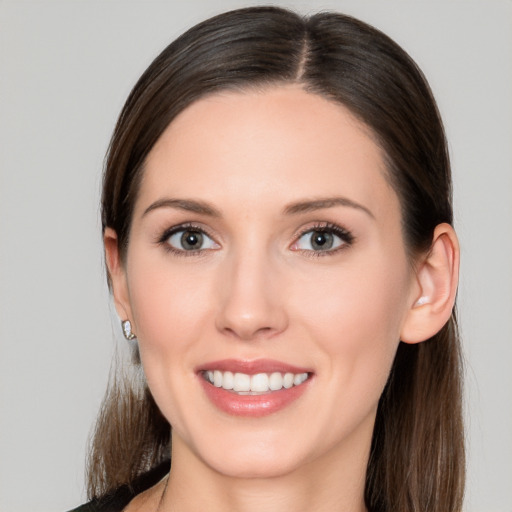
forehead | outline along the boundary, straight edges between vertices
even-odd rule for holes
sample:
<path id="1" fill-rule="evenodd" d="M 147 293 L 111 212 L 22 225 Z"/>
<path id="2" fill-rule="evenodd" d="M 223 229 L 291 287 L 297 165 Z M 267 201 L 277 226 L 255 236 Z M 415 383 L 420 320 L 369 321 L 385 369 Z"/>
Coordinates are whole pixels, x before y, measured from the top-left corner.
<path id="1" fill-rule="evenodd" d="M 354 117 L 344 106 L 307 92 L 298 86 L 278 86 L 259 91 L 231 92 L 219 93 L 197 101 L 180 113 L 164 132 L 148 156 L 139 197 L 142 202 L 154 200 L 156 195 L 164 193 L 173 196 L 199 196 L 203 199 L 227 205 L 234 201 L 243 201 L 247 205 L 257 206 L 271 201 L 286 202 L 301 197 L 343 195 L 377 209 L 396 199 L 394 192 L 389 186 L 381 150 L 371 137 L 371 131 Z"/>

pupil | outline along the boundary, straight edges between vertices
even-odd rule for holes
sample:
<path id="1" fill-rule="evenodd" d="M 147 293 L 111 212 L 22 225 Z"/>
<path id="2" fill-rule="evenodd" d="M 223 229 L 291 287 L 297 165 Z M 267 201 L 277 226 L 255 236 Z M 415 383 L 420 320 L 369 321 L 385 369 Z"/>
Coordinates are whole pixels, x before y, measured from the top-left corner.
<path id="1" fill-rule="evenodd" d="M 312 238 L 312 248 L 322 250 L 327 250 L 331 248 L 333 244 L 333 237 L 331 233 L 321 232 L 318 231 L 313 233 Z"/>
<path id="2" fill-rule="evenodd" d="M 202 234 L 198 232 L 185 231 L 181 238 L 181 242 L 184 249 L 192 250 L 196 249 L 201 246 L 202 242 Z"/>

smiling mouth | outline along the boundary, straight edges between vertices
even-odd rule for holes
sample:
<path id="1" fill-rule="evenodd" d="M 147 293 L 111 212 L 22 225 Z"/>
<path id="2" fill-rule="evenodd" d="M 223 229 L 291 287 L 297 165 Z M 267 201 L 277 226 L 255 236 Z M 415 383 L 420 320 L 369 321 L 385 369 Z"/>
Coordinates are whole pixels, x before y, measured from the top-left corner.
<path id="1" fill-rule="evenodd" d="M 239 372 L 235 373 L 229 371 L 211 370 L 201 372 L 203 379 L 214 386 L 239 395 L 257 395 L 266 394 L 284 389 L 289 389 L 293 387 L 299 386 L 309 379 L 310 374 L 306 372 L 300 373 L 294 373 L 288 372 L 284 373 L 280 372 L 249 374 Z"/>

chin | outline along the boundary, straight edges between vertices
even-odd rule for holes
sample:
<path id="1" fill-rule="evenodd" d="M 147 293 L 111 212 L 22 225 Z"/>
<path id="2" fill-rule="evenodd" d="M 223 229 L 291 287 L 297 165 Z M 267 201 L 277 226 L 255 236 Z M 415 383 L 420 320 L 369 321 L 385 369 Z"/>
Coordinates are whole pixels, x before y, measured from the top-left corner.
<path id="1" fill-rule="evenodd" d="M 271 456 L 260 455 L 259 457 L 251 457 L 246 454 L 238 454 L 234 453 L 233 456 L 228 456 L 221 460 L 210 461 L 206 461 L 212 469 L 221 474 L 232 478 L 255 479 L 265 479 L 282 477 L 292 473 L 301 466 L 301 461 L 296 460 L 282 459 L 277 460 L 275 453 Z"/>
<path id="2" fill-rule="evenodd" d="M 189 447 L 183 446 L 186 450 L 191 449 L 199 463 L 205 465 L 219 474 L 233 478 L 244 478 L 259 479 L 280 477 L 291 473 L 304 464 L 306 456 L 303 452 L 304 441 L 299 439 L 291 439 L 279 434 L 280 429 L 276 429 L 265 437 L 264 432 L 252 433 L 247 432 L 223 436 L 201 436 L 196 442 L 186 443 Z"/>

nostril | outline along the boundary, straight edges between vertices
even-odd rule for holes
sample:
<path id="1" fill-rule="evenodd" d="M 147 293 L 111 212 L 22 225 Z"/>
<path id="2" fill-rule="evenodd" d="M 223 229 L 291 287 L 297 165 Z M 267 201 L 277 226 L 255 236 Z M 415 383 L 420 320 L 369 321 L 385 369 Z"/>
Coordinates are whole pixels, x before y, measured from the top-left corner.
<path id="1" fill-rule="evenodd" d="M 278 332 L 275 328 L 269 327 L 260 327 L 254 328 L 248 325 L 244 326 L 232 327 L 227 326 L 222 329 L 227 335 L 238 338 L 244 340 L 251 340 L 265 337 L 269 337 L 273 335 Z"/>

